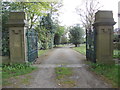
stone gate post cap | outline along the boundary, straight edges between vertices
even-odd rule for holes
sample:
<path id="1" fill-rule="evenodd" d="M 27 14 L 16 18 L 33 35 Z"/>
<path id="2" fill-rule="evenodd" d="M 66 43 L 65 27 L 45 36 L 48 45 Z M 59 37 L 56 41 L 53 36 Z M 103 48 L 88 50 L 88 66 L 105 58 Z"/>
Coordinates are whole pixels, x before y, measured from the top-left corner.
<path id="1" fill-rule="evenodd" d="M 114 20 L 112 11 L 104 10 L 98 10 L 100 11 L 96 12 L 95 17 L 95 23 L 92 25 L 99 25 L 97 24 L 106 25 L 114 25 L 116 22 Z"/>
<path id="2" fill-rule="evenodd" d="M 21 27 L 26 26 L 28 26 L 28 24 L 26 20 L 26 17 L 25 12 L 10 12 L 9 18 L 7 24 L 6 24 L 8 27 L 13 26 L 13 27 L 16 26 L 14 27 L 19 26 L 23 26 Z"/>
<path id="3" fill-rule="evenodd" d="M 10 12 L 10 16 L 9 19 L 26 19 L 25 14 L 25 12 Z"/>
<path id="4" fill-rule="evenodd" d="M 105 18 L 110 18 L 108 19 L 113 18 L 113 14 L 112 11 L 102 10 L 98 10 L 100 11 L 96 12 L 96 16 L 95 14 L 96 19 Z"/>

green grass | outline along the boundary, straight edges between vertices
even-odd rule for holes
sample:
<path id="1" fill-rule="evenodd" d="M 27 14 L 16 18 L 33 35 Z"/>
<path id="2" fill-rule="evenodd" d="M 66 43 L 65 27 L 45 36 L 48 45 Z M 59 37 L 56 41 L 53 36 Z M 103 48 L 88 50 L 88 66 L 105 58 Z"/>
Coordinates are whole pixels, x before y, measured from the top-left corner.
<path id="1" fill-rule="evenodd" d="M 76 51 L 80 52 L 82 54 L 86 55 L 86 46 L 87 45 L 83 44 L 79 47 L 74 47 L 73 49 Z M 113 50 L 113 58 L 120 58 L 120 50 Z"/>
<path id="2" fill-rule="evenodd" d="M 60 79 L 66 77 L 64 76 L 68 76 L 72 75 L 72 69 L 65 67 L 57 67 L 55 68 L 55 72 L 57 75 L 57 79 Z"/>
<path id="3" fill-rule="evenodd" d="M 68 45 L 66 44 L 58 44 L 60 45 L 56 45 L 56 48 L 64 47 Z"/>
<path id="4" fill-rule="evenodd" d="M 20 83 L 24 84 L 28 84 L 30 80 L 31 79 L 33 78 L 29 75 L 28 74 L 25 78 L 21 79 Z"/>
<path id="5" fill-rule="evenodd" d="M 2 78 L 5 79 L 16 76 L 27 74 L 33 72 L 31 71 L 38 69 L 35 67 L 31 66 L 28 64 L 13 64 L 11 65 L 3 65 L 2 68 Z"/>
<path id="6" fill-rule="evenodd" d="M 113 54 L 113 58 L 120 58 L 120 50 L 114 50 Z"/>
<path id="7" fill-rule="evenodd" d="M 74 47 L 73 49 L 76 51 L 80 52 L 82 54 L 86 55 L 86 46 L 87 45 L 83 44 L 79 47 Z"/>
<path id="8" fill-rule="evenodd" d="M 103 64 L 99 64 L 95 63 L 97 64 L 89 62 L 88 64 L 89 64 L 91 68 L 89 68 L 97 74 L 103 76 L 112 83 L 113 87 L 118 87 L 118 83 L 120 83 L 119 81 L 120 79 L 119 80 L 120 72 L 117 70 L 120 70 L 120 65 L 113 65 Z"/>
<path id="9" fill-rule="evenodd" d="M 38 56 L 40 56 L 47 52 L 49 50 L 39 50 L 38 52 Z"/>
<path id="10" fill-rule="evenodd" d="M 70 88 L 76 86 L 76 82 L 70 78 L 73 74 L 72 68 L 64 67 L 56 67 L 55 70 L 56 75 L 56 79 L 60 86 L 66 88 Z"/>

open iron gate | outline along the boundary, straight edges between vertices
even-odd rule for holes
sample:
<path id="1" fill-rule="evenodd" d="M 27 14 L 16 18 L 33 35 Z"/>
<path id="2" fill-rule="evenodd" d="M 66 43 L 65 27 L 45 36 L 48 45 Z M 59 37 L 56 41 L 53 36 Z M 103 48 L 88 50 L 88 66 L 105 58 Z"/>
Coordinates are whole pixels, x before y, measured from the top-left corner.
<path id="1" fill-rule="evenodd" d="M 38 55 L 38 36 L 37 32 L 33 29 L 29 30 L 27 30 L 27 34 L 26 32 L 27 38 L 27 51 L 28 61 L 31 62 L 35 61 L 37 59 Z"/>
<path id="2" fill-rule="evenodd" d="M 96 62 L 96 31 L 94 27 L 91 31 L 91 29 L 87 30 L 86 31 L 86 56 L 87 60 L 89 60 L 93 62 Z"/>

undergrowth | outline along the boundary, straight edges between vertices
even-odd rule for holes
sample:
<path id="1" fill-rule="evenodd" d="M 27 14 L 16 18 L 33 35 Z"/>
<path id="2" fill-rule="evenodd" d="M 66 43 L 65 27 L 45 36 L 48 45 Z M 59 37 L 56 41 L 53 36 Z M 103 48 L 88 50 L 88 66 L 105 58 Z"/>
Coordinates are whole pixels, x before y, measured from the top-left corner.
<path id="1" fill-rule="evenodd" d="M 2 67 L 2 78 L 4 79 L 9 78 L 15 76 L 23 75 L 29 73 L 30 73 L 34 70 L 38 68 L 32 66 L 28 63 L 25 64 L 3 64 Z"/>

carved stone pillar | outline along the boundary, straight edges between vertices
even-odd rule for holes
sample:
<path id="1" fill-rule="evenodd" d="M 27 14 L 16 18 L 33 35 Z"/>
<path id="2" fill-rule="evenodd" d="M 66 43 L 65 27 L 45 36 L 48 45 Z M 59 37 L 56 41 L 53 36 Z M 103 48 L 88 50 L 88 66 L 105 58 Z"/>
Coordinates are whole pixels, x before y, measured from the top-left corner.
<path id="1" fill-rule="evenodd" d="M 25 13 L 23 12 L 11 12 L 10 14 L 8 23 L 7 23 L 9 27 L 9 40 L 10 54 L 10 61 L 13 63 L 23 63 L 27 60 L 26 55 L 27 57 L 26 50 L 26 38 L 25 40 L 26 36 L 25 37 L 26 30 L 25 17 Z"/>
<path id="2" fill-rule="evenodd" d="M 103 63 L 110 64 L 114 63 L 113 58 L 113 26 L 115 23 L 114 18 L 113 20 L 113 15 L 112 11 L 98 11 L 95 16 L 95 21 L 94 25 L 96 32 L 96 61 L 99 62 Z"/>

